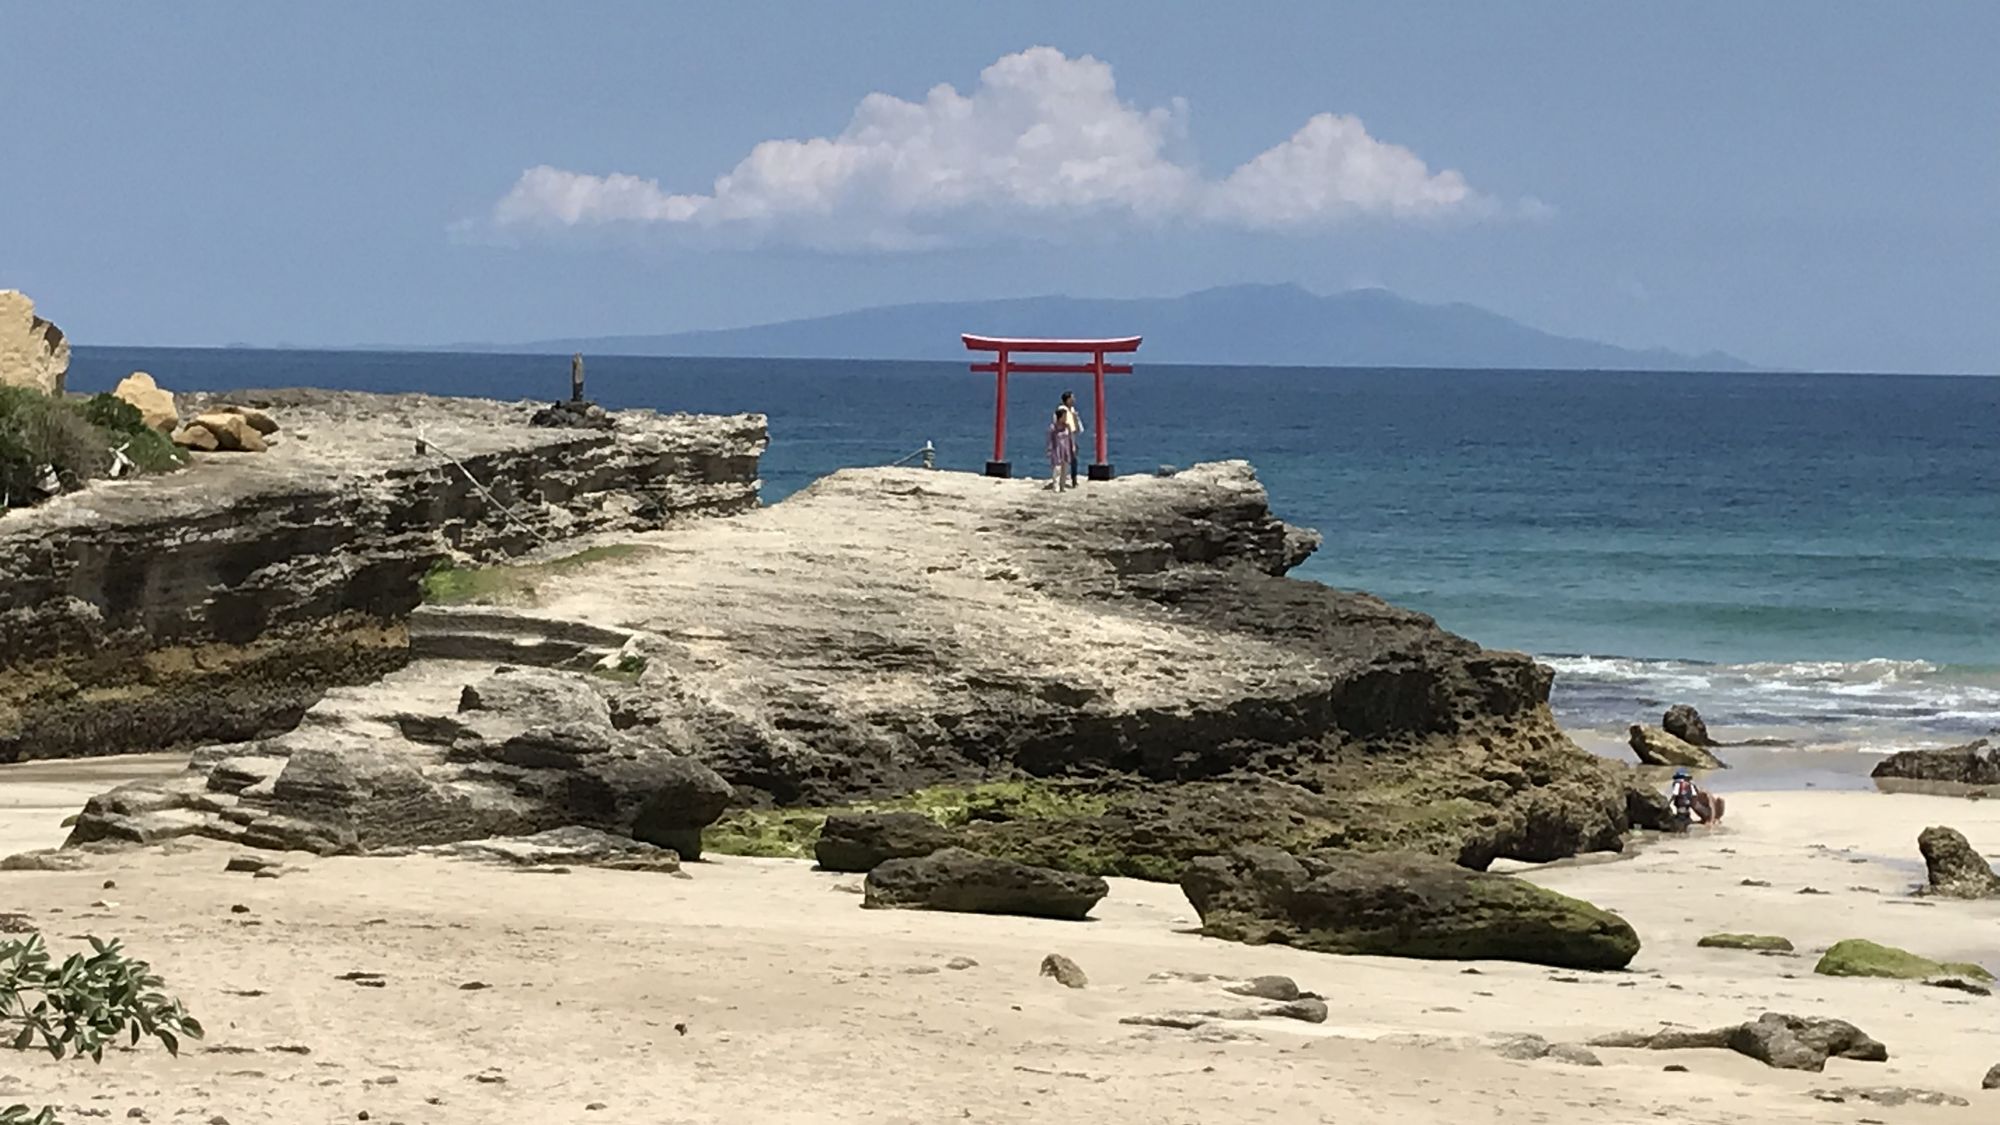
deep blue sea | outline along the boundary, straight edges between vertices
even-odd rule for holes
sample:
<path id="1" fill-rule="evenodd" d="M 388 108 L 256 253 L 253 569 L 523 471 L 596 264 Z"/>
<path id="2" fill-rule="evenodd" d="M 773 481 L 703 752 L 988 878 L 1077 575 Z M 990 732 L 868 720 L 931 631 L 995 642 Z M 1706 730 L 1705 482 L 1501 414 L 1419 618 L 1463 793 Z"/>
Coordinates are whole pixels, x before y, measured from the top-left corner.
<path id="1" fill-rule="evenodd" d="M 1558 669 L 1557 710 L 1567 725 L 1606 736 L 1676 700 L 1696 703 L 1720 734 L 1780 736 L 1808 746 L 1884 749 L 1977 737 L 2000 728 L 2000 378 L 1838 375 L 1369 370 L 1146 366 L 1110 381 L 1110 456 L 1122 474 L 1225 457 L 1252 461 L 1283 518 L 1321 530 L 1325 546 L 1297 574 L 1423 610 L 1478 642 L 1537 653 Z M 932 441 L 942 468 L 979 470 L 990 451 L 993 380 L 958 363 L 588 358 L 590 396 L 612 407 L 767 413 L 773 441 L 764 463 L 765 500 L 772 503 L 836 467 L 887 464 Z M 71 387 L 105 390 L 131 370 L 148 370 L 168 389 L 310 386 L 517 398 L 567 397 L 568 357 L 469 354 L 78 348 Z M 1010 453 L 1019 471 L 1038 471 L 1043 421 L 1061 389 L 1075 388 L 1088 411 L 1088 380 L 1064 376 L 1015 376 Z"/>

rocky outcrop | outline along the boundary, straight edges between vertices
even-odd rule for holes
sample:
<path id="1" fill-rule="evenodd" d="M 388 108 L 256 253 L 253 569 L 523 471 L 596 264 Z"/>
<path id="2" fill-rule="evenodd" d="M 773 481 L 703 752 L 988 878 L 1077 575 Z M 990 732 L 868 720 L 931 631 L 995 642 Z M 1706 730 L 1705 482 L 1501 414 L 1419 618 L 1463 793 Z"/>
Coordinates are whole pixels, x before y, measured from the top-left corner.
<path id="1" fill-rule="evenodd" d="M 815 859 L 822 869 L 841 872 L 866 872 L 891 859 L 922 857 L 953 845 L 956 835 L 931 817 L 911 812 L 836 814 L 828 817 L 815 844 Z"/>
<path id="2" fill-rule="evenodd" d="M 192 414 L 231 413 L 257 432 L 258 413 L 284 418 L 289 440 L 254 458 L 202 459 L 185 471 L 90 488 L 0 519 L 0 761 L 137 751 L 178 744 L 241 740 L 290 728 L 328 685 L 365 681 L 408 660 L 407 619 L 420 600 L 423 575 L 443 562 L 490 562 L 545 548 L 540 538 L 658 528 L 688 517 L 742 512 L 758 505 L 757 460 L 765 442 L 764 419 L 618 413 L 611 430 L 553 430 L 529 426 L 531 405 L 425 397 L 294 391 L 182 397 Z M 468 472 L 493 494 L 491 500 L 466 480 Z"/>
<path id="3" fill-rule="evenodd" d="M 658 744 L 645 733 L 616 730 L 603 697 L 583 674 L 517 668 L 467 679 L 465 667 L 425 665 L 391 675 L 373 686 L 336 692 L 299 730 L 246 745 L 198 753 L 187 776 L 167 782 L 133 782 L 89 800 L 71 833 L 70 846 L 106 841 L 143 844 L 194 834 L 258 847 L 334 854 L 442 844 L 487 837 L 532 836 L 552 829 L 595 828 L 694 859 L 700 855 L 700 830 L 721 815 L 733 792 L 713 771 Z M 592 837 L 538 837 L 534 848 L 587 843 Z"/>
<path id="4" fill-rule="evenodd" d="M 1650 1033 L 1622 1033 L 1589 1040 L 1590 1047 L 1667 1050 L 1698 1049 L 1731 1049 L 1775 1068 L 1822 1072 L 1828 1058 L 1836 1057 L 1859 1061 L 1884 1062 L 1889 1057 L 1885 1046 L 1843 1020 L 1814 1017 L 1800 1017 L 1778 1013 L 1765 1013 L 1755 1020 L 1737 1025 L 1704 1031 L 1668 1030 Z"/>
<path id="5" fill-rule="evenodd" d="M 624 597 L 568 586 L 543 593 L 539 615 L 616 624 L 653 638 L 634 721 L 655 723 L 737 785 L 748 802 L 835 808 L 933 785 L 1020 778 L 1088 783 L 1089 797 L 999 810 L 964 825 L 966 847 L 1060 869 L 1174 880 L 1190 859 L 1252 841 L 1304 852 L 1320 848 L 1413 848 L 1479 867 L 1502 855 L 1539 861 L 1619 845 L 1642 785 L 1631 772 L 1584 753 L 1557 730 L 1546 704 L 1552 672 L 1523 655 L 1489 651 L 1376 599 L 1282 577 L 1313 539 L 1275 519 L 1249 466 L 1229 463 L 1093 484 L 1077 504 L 1055 503 L 1033 483 L 918 470 L 846 470 L 755 516 L 690 527 L 645 564 L 613 568 Z"/>
<path id="6" fill-rule="evenodd" d="M 426 606 L 406 619 L 420 660 L 599 667 L 615 728 L 713 769 L 735 788 L 732 831 L 759 812 L 814 824 L 825 812 L 895 805 L 933 815 L 958 846 L 1020 863 L 1085 874 L 1177 879 L 1191 860 L 1255 843 L 1300 853 L 1329 849 L 1420 851 L 1475 868 L 1502 856 L 1537 861 L 1619 846 L 1625 830 L 1660 814 L 1659 796 L 1630 769 L 1583 752 L 1557 729 L 1547 705 L 1552 672 L 1523 655 L 1490 651 L 1377 599 L 1283 577 L 1314 540 L 1277 520 L 1248 465 L 1229 463 L 1099 483 L 1060 499 L 1029 482 L 923 470 L 845 470 L 766 510 L 634 536 L 576 562 L 432 577 L 431 587 L 480 593 L 498 605 Z M 237 462 L 247 473 L 304 445 L 287 410 L 288 441 L 264 457 Z M 547 427 L 551 440 L 598 441 L 592 428 Z M 943 805 L 928 797 L 944 790 L 981 796 Z"/>
<path id="7" fill-rule="evenodd" d="M 1664 730 L 1634 724 L 1629 729 L 1629 744 L 1639 759 L 1645 765 L 1685 767 L 1699 769 L 1717 769 L 1728 768 L 1726 764 L 1702 746 L 1691 744 Z"/>
<path id="8" fill-rule="evenodd" d="M 119 382 L 112 393 L 116 397 L 138 410 L 145 425 L 162 432 L 172 432 L 178 425 L 180 416 L 172 393 L 158 387 L 152 376 L 145 372 L 135 372 Z"/>
<path id="9" fill-rule="evenodd" d="M 1323 952 L 1447 959 L 1496 959 L 1587 969 L 1613 969 L 1625 966 L 1639 950 L 1639 939 L 1627 923 L 1609 912 L 1511 877 L 1475 872 L 1426 855 L 1335 853 L 1296 857 L 1272 848 L 1248 847 L 1195 861 L 1182 878 L 1182 888 L 1200 916 L 1204 935 L 1255 944 L 1280 943 Z"/>
<path id="10" fill-rule="evenodd" d="M 1939 896 L 1970 899 L 2000 896 L 2000 878 L 1996 876 L 1989 862 L 1975 850 L 1961 833 L 1948 827 L 1934 826 L 1921 831 L 1918 845 L 1926 864 L 1928 877 L 1927 893 Z"/>
<path id="11" fill-rule="evenodd" d="M 35 304 L 23 293 L 13 290 L 0 290 L 0 386 L 21 387 L 56 397 L 64 392 L 70 359 L 70 346 L 63 332 L 52 323 L 35 315 Z"/>
<path id="12" fill-rule="evenodd" d="M 1686 704 L 1677 704 L 1670 707 L 1663 715 L 1661 726 L 1666 733 L 1694 747 L 1712 747 L 1718 745 L 1710 736 L 1704 720 L 1695 708 Z"/>
<path id="13" fill-rule="evenodd" d="M 1030 866 L 953 848 L 922 857 L 888 860 L 870 871 L 864 883 L 865 907 L 935 910 L 968 913 L 1020 915 L 1065 920 L 1082 920 L 1109 891 L 1103 879 Z"/>
<path id="14" fill-rule="evenodd" d="M 2000 786 L 2000 748 L 1982 739 L 1948 749 L 1900 751 L 1889 755 L 1876 764 L 1870 774 L 1884 788 L 1935 788 L 1939 791 L 1952 792 Z"/>

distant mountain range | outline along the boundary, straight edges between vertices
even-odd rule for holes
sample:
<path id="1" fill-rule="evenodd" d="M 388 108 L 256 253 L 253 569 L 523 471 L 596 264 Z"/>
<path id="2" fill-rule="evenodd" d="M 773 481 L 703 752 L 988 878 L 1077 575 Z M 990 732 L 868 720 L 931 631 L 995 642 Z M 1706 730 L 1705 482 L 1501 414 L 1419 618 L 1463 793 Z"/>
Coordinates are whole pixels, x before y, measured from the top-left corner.
<path id="1" fill-rule="evenodd" d="M 1750 370 L 1750 364 L 1718 351 L 1693 356 L 1662 349 L 1637 350 L 1544 332 L 1468 304 L 1431 305 L 1412 301 L 1377 288 L 1320 296 L 1293 285 L 1235 285 L 1170 298 L 1100 299 L 1057 296 L 1001 300 L 897 305 L 740 328 L 677 333 L 546 340 L 514 345 L 456 345 L 458 349 L 568 354 L 794 358 L 953 359 L 965 357 L 959 333 L 1011 336 L 1145 336 L 1140 361 L 1186 364 L 1643 370 Z"/>

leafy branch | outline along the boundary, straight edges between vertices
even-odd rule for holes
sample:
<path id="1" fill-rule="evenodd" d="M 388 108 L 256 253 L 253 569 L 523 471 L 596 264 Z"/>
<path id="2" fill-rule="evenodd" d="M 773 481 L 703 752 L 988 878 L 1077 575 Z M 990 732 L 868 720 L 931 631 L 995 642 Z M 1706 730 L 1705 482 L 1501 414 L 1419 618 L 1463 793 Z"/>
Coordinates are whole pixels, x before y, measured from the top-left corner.
<path id="1" fill-rule="evenodd" d="M 182 1037 L 199 1040 L 204 1032 L 199 1022 L 185 1011 L 180 1001 L 159 991 L 163 984 L 147 962 L 126 956 L 119 941 L 88 937 L 92 954 L 75 953 L 56 966 L 38 932 L 23 939 L 0 942 L 0 1033 L 16 1051 L 39 1047 L 59 1059 L 86 1055 L 100 1063 L 105 1046 L 126 1035 L 134 1046 L 144 1037 L 156 1038 L 171 1054 L 177 1055 Z M 54 1109 L 14 1105 L 0 1108 L 0 1125 L 54 1125 Z"/>

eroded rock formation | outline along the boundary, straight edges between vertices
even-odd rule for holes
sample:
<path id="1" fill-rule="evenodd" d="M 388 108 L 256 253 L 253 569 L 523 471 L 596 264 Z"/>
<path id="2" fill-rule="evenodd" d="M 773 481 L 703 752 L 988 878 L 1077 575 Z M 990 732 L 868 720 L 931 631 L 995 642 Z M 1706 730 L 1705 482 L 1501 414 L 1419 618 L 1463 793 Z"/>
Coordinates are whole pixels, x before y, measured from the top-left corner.
<path id="1" fill-rule="evenodd" d="M 22 387 L 52 396 L 64 393 L 70 358 L 70 346 L 63 332 L 54 324 L 35 315 L 34 302 L 17 290 L 0 290 L 0 386 Z"/>
<path id="2" fill-rule="evenodd" d="M 1970 899 L 2000 896 L 2000 877 L 1996 877 L 1990 863 L 1972 847 L 1962 833 L 1946 826 L 1932 826 L 1923 830 L 1919 837 L 1919 847 L 1926 864 L 1928 881 L 1927 892 L 1939 896 Z"/>
<path id="3" fill-rule="evenodd" d="M 77 845 L 106 841 L 149 843 L 195 834 L 259 847 L 337 854 L 535 834 L 570 827 L 596 828 L 698 859 L 701 829 L 719 817 L 733 794 L 728 784 L 706 767 L 661 745 L 645 731 L 617 731 L 605 701 L 585 677 L 531 669 L 503 670 L 463 683 L 464 668 L 432 665 L 395 673 L 376 684 L 333 692 L 300 729 L 274 738 L 198 752 L 188 776 L 169 782 L 132 782 L 88 802 L 68 841 Z M 577 842 L 559 838 L 532 841 L 538 847 Z"/>
<path id="4" fill-rule="evenodd" d="M 685 517 L 742 512 L 758 504 L 757 461 L 766 441 L 762 416 L 707 417 L 620 413 L 609 430 L 558 430 L 530 426 L 531 404 L 290 390 L 229 395 L 254 434 L 259 409 L 284 418 L 288 440 L 259 457 L 200 462 L 180 473 L 105 484 L 0 518 L 0 760 L 129 752 L 205 740 L 240 740 L 292 727 L 328 684 L 363 682 L 407 660 L 406 618 L 418 603 L 420 578 L 439 562 L 501 560 L 542 546 L 539 537 L 657 528 Z M 222 408 L 223 402 L 192 394 L 181 401 L 192 416 Z M 483 496 L 439 449 L 453 456 L 494 495 Z"/>
<path id="5" fill-rule="evenodd" d="M 424 724 L 450 719 L 458 685 L 500 663 L 603 668 L 592 680 L 620 733 L 716 770 L 742 807 L 838 808 L 901 797 L 923 787 L 1007 783 L 1014 799 L 955 809 L 948 842 L 1001 858 L 1071 872 L 1177 879 L 1190 860 L 1257 843 L 1303 853 L 1326 849 L 1417 850 L 1477 868 L 1502 855 L 1537 861 L 1616 846 L 1635 820 L 1656 828 L 1665 804 L 1631 769 L 1587 755 L 1557 729 L 1547 705 L 1551 671 L 1520 654 L 1490 651 L 1378 599 L 1283 577 L 1317 541 L 1277 520 L 1248 465 L 1200 465 L 1169 478 L 1126 478 L 1058 496 L 1029 483 L 915 469 L 839 472 L 771 509 L 632 536 L 585 567 L 494 586 L 503 604 L 422 608 L 408 619 L 418 664 L 402 674 L 451 685 L 417 722 L 388 723 L 403 740 L 425 743 Z M 352 709 L 331 698 L 287 742 L 290 752 L 364 753 L 311 732 Z M 198 756 L 214 780 L 241 751 L 223 748 Z M 562 441 L 603 441 L 594 429 L 548 429 Z M 281 787 L 269 814 L 291 816 Z M 384 578 L 401 594 L 407 570 Z"/>

